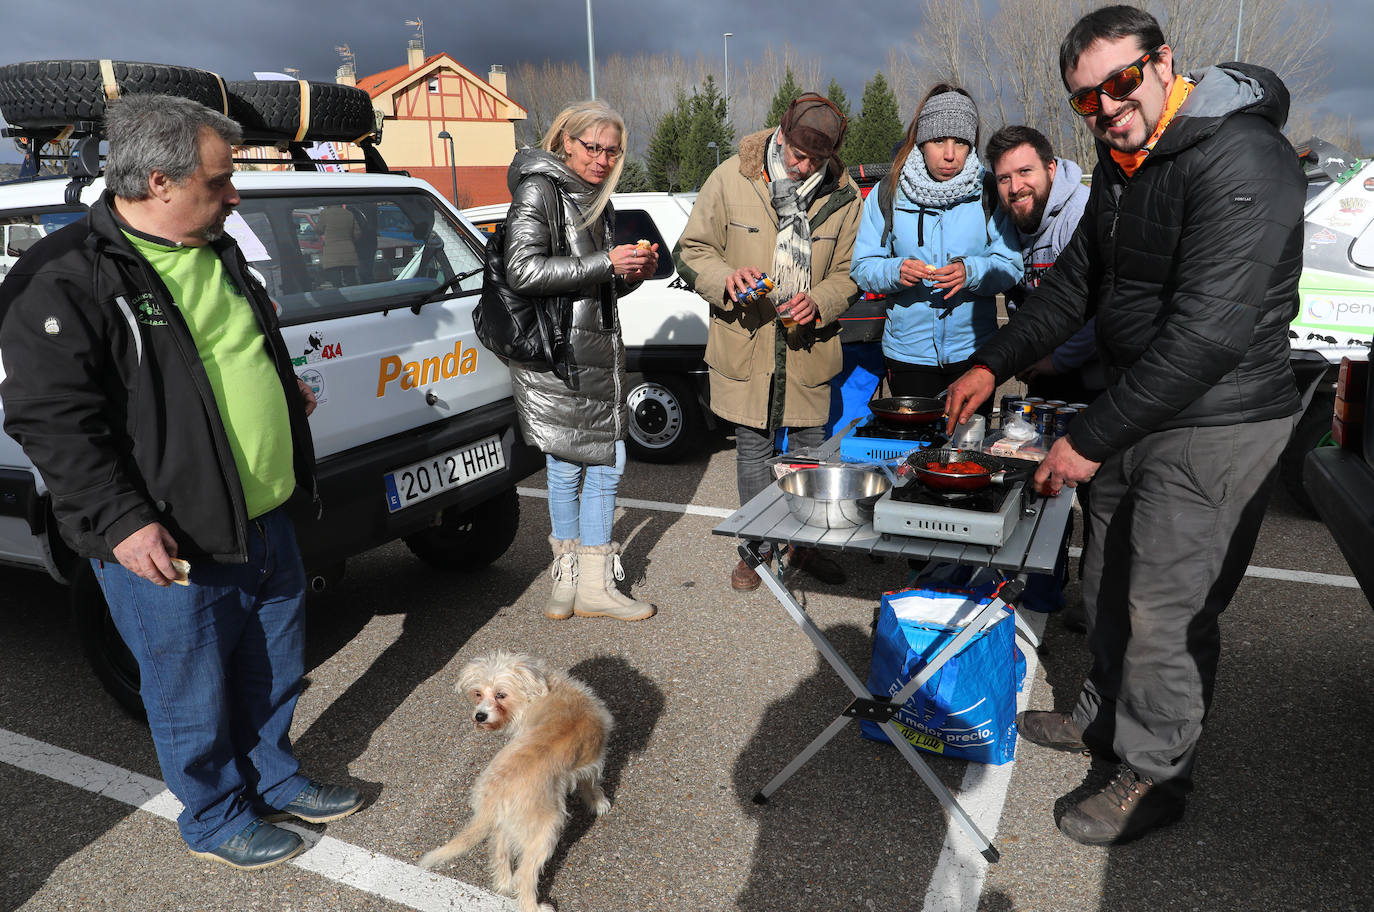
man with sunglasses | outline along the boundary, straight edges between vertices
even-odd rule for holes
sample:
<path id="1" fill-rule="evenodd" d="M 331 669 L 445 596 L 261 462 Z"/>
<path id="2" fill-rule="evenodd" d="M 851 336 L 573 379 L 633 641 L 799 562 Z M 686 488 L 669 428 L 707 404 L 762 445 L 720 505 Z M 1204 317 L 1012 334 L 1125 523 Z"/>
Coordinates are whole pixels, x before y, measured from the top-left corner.
<path id="1" fill-rule="evenodd" d="M 838 156 L 847 126 L 846 117 L 825 97 L 809 92 L 792 101 L 777 129 L 767 129 L 743 138 L 737 155 L 722 163 L 704 182 L 674 253 L 680 275 L 711 305 L 707 350 L 712 411 L 736 427 L 737 486 L 741 505 L 771 484 L 770 465 L 777 431 L 788 428 L 790 448 L 821 444 L 830 406 L 830 381 L 843 367 L 837 319 L 859 295 L 849 271 L 863 201 Z M 828 584 L 842 583 L 846 577 L 837 563 L 813 548 L 793 548 L 789 564 Z M 755 590 L 762 580 L 742 559 L 730 575 L 735 590 Z M 776 285 L 768 295 L 753 298 L 745 292 L 765 272 Z"/>
<path id="2" fill-rule="evenodd" d="M 1174 74 L 1172 54 L 1154 17 L 1130 6 L 1097 9 L 1077 22 L 1060 47 L 1061 72 L 1073 108 L 1098 141 L 1098 159 L 1084 217 L 1070 243 L 1010 324 L 972 357 L 976 367 L 951 386 L 950 420 L 965 417 L 1003 381 L 1050 351 L 1095 316 L 1098 348 L 1107 372 L 1107 387 L 1056 442 L 1036 472 L 1035 483 L 1048 494 L 1093 479 L 1083 583 L 1092 666 L 1072 712 L 1027 712 L 1020 721 L 1023 736 L 1047 747 L 1113 757 L 1121 762 L 1109 784 L 1065 813 L 1059 828 L 1086 845 L 1122 843 L 1181 818 L 1216 677 L 1220 649 L 1219 618 L 1243 577 L 1266 504 L 1273 470 L 1302 405 L 1289 364 L 1288 323 L 1297 314 L 1305 182 L 1293 150 L 1281 134 L 1290 96 L 1276 74 L 1257 66 L 1230 62 L 1184 76 Z"/>

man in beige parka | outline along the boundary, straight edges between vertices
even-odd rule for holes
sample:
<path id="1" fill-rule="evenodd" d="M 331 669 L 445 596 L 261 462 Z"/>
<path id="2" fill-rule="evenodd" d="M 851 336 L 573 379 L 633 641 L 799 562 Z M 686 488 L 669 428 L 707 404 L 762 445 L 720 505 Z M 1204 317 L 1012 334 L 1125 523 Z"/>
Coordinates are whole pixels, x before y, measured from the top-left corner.
<path id="1" fill-rule="evenodd" d="M 738 154 L 720 165 L 705 181 L 674 254 L 680 274 L 712 305 L 707 350 L 712 411 L 736 426 L 737 482 L 741 505 L 759 493 L 772 481 L 768 461 L 773 456 L 776 431 L 788 428 L 790 449 L 820 444 L 830 407 L 830 381 L 842 368 L 838 318 L 859 295 L 848 272 L 863 202 L 838 156 L 847 124 L 841 112 L 824 97 L 809 92 L 794 100 L 778 127 L 752 134 L 741 140 Z M 836 563 L 813 549 L 794 548 L 789 563 L 828 583 L 844 582 L 844 574 Z M 754 570 L 741 560 L 731 575 L 732 588 L 749 591 L 761 583 Z M 741 296 L 765 272 L 776 286 L 768 296 L 746 303 Z M 784 328 L 784 314 L 796 325 Z"/>

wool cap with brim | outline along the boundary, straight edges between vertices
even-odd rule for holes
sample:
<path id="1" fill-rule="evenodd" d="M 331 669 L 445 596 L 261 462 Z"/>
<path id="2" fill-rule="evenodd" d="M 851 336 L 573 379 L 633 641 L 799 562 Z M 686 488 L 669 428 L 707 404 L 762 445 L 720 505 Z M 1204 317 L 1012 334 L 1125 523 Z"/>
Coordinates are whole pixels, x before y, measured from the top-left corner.
<path id="1" fill-rule="evenodd" d="M 815 93 L 807 93 L 794 100 L 785 113 L 780 125 L 784 139 L 790 147 L 814 160 L 825 160 L 836 156 L 843 142 L 847 126 L 847 119 L 828 99 Z"/>
<path id="2" fill-rule="evenodd" d="M 972 99 L 956 90 L 929 97 L 922 108 L 917 125 L 916 140 L 918 145 L 929 140 L 949 137 L 964 141 L 971 147 L 976 145 L 978 126 L 978 116 Z"/>

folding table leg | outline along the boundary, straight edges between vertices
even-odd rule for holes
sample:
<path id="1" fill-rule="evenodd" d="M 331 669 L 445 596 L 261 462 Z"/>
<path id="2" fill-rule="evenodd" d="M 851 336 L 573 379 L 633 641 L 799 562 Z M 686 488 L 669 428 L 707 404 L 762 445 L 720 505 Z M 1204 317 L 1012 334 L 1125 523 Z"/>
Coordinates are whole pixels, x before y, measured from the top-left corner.
<path id="1" fill-rule="evenodd" d="M 745 543 L 738 547 L 741 557 L 752 567 L 846 685 L 861 703 L 872 705 L 875 698 L 824 636 L 806 612 L 758 554 L 756 545 Z M 954 796 L 889 720 L 878 720 L 895 746 L 945 809 L 966 831 L 990 862 L 998 861 L 998 852 L 959 804 Z M 996 598 L 984 607 L 970 624 L 927 665 L 891 702 L 892 711 L 901 706 L 946 662 L 996 614 L 1006 606 L 1000 598 Z M 754 797 L 755 803 L 763 803 L 828 742 L 854 717 L 848 710 L 838 717 L 805 748 Z"/>

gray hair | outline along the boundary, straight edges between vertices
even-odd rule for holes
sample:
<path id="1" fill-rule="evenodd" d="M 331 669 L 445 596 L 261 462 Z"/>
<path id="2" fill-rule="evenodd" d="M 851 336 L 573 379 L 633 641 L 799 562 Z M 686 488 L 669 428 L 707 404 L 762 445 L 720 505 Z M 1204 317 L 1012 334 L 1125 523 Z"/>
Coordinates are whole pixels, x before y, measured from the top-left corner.
<path id="1" fill-rule="evenodd" d="M 118 197 L 140 201 L 149 197 L 148 180 L 151 172 L 160 171 L 175 183 L 182 183 L 201 166 L 199 141 L 201 128 L 210 129 L 232 146 L 242 141 L 242 129 L 235 121 L 191 99 L 165 95 L 135 94 L 125 96 L 107 105 L 105 123 L 109 146 L 105 168 L 106 186 Z"/>

